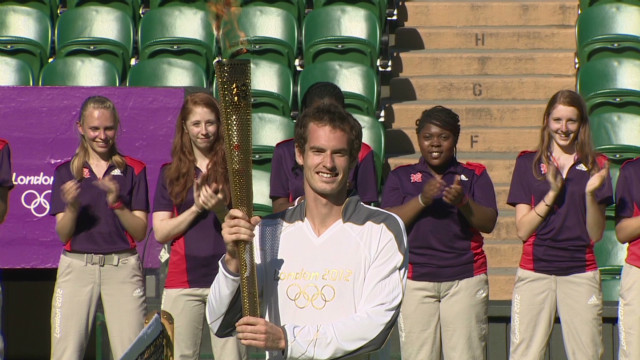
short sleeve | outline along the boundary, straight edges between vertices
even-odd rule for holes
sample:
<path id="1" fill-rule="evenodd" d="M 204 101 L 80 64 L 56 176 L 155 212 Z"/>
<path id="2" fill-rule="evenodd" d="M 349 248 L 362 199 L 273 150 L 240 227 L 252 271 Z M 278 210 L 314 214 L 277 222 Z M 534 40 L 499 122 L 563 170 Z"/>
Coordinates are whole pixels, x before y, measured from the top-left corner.
<path id="1" fill-rule="evenodd" d="M 70 167 L 70 164 L 67 162 L 55 168 L 54 174 L 54 178 L 52 186 L 50 209 L 49 214 L 55 216 L 56 214 L 64 212 L 64 209 L 66 205 L 62 199 L 61 194 L 61 186 L 72 179 Z"/>
<path id="2" fill-rule="evenodd" d="M 492 181 L 488 173 L 485 169 L 481 174 L 477 176 L 474 186 L 473 194 L 471 194 L 472 199 L 477 203 L 482 206 L 493 209 L 497 211 L 497 205 L 496 200 L 495 189 Z"/>
<path id="3" fill-rule="evenodd" d="M 133 185 L 131 195 L 131 200 L 130 209 L 133 210 L 140 211 L 149 212 L 149 207 L 148 186 L 146 174 L 146 166 L 133 175 Z"/>
<path id="4" fill-rule="evenodd" d="M 282 142 L 277 145 L 274 150 L 271 166 L 270 187 L 270 199 L 283 198 L 289 198 L 290 196 L 289 181 L 286 175 L 292 171 L 288 159 L 290 159 L 290 154 L 286 154 L 288 148 L 285 142 Z"/>
<path id="5" fill-rule="evenodd" d="M 398 170 L 393 170 L 389 175 L 385 183 L 382 194 L 381 208 L 388 208 L 397 206 L 402 205 L 405 201 L 405 196 L 402 191 L 399 177 Z"/>
<path id="6" fill-rule="evenodd" d="M 367 203 L 378 202 L 378 188 L 377 175 L 374 158 L 374 153 L 369 146 L 369 151 L 359 160 L 358 167 L 356 174 L 356 188 L 362 202 Z"/>
<path id="7" fill-rule="evenodd" d="M 514 206 L 518 204 L 530 204 L 532 193 L 530 186 L 529 177 L 534 175 L 529 161 L 525 161 L 525 157 L 519 156 L 516 161 L 513 173 L 509 191 L 507 200 L 507 204 Z"/>
<path id="8" fill-rule="evenodd" d="M 157 181 L 153 204 L 153 212 L 167 211 L 172 212 L 174 208 L 174 204 L 170 197 L 166 181 L 166 172 L 167 166 L 163 166 L 160 171 Z"/>

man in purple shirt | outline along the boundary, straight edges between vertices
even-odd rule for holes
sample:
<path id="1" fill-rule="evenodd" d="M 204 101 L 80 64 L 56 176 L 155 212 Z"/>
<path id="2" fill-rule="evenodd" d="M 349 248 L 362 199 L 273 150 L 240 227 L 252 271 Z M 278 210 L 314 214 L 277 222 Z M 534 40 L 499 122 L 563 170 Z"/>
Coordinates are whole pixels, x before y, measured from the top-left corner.
<path id="1" fill-rule="evenodd" d="M 271 168 L 270 191 L 274 213 L 282 211 L 297 203 L 297 199 L 302 199 L 304 194 L 303 187 L 304 178 L 302 169 L 295 160 L 295 147 L 293 139 L 288 139 L 277 144 L 274 151 Z M 363 203 L 370 204 L 378 201 L 378 185 L 373 150 L 369 145 L 362 143 L 356 166 L 351 170 L 349 178 L 349 191 L 358 194 Z M 344 97 L 342 92 L 335 84 L 327 82 L 319 82 L 311 86 L 305 94 L 302 103 L 304 108 L 330 102 L 338 104 L 344 108 Z"/>

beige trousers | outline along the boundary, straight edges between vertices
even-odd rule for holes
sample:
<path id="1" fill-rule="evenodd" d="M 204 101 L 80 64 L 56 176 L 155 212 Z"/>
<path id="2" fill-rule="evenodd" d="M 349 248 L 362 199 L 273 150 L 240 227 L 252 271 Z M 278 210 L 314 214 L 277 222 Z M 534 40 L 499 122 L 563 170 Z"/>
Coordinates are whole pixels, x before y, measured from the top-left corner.
<path id="1" fill-rule="evenodd" d="M 623 268 L 622 273 L 618 314 L 619 342 L 619 360 L 631 360 L 640 358 L 640 285 L 640 270 L 638 267 L 625 263 Z"/>
<path id="2" fill-rule="evenodd" d="M 462 280 L 447 282 L 428 282 L 408 280 L 398 323 L 402 356 L 402 360 L 424 360 L 429 359 L 440 360 L 442 354 L 445 360 L 458 359 L 462 360 L 485 359 L 486 355 L 486 340 L 488 332 L 488 279 L 486 273 Z"/>

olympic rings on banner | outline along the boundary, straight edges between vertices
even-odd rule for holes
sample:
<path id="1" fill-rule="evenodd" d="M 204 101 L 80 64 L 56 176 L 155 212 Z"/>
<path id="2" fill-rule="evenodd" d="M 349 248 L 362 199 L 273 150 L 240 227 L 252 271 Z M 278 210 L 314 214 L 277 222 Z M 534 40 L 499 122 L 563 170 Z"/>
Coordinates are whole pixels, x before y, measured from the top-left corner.
<path id="1" fill-rule="evenodd" d="M 41 194 L 40 194 L 34 190 L 28 190 L 23 193 L 21 200 L 24 207 L 30 209 L 33 214 L 38 217 L 42 217 L 48 214 L 50 206 L 49 201 L 44 197 L 52 192 L 48 190 Z"/>

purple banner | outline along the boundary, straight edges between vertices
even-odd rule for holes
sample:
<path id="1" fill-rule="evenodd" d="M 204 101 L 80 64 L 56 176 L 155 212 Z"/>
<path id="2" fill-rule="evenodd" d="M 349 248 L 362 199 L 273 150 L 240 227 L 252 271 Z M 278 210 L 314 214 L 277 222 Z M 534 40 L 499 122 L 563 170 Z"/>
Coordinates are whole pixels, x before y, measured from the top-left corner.
<path id="1" fill-rule="evenodd" d="M 117 144 L 121 153 L 138 159 L 146 163 L 149 188 L 149 199 L 152 204 L 158 174 L 160 166 L 170 160 L 170 152 L 175 123 L 184 97 L 184 90 L 179 88 L 158 88 L 44 87 L 0 87 L 0 137 L 8 140 L 11 150 L 14 188 L 9 194 L 9 210 L 6 220 L 0 227 L 0 268 L 56 268 L 63 246 L 55 232 L 55 218 L 48 214 L 51 187 L 56 166 L 72 157 L 79 143 L 79 137 L 76 125 L 81 104 L 87 96 L 96 95 L 106 96 L 114 102 L 120 117 L 121 125 L 117 135 Z M 152 236 L 147 242 L 138 242 L 138 252 L 145 257 L 145 267 L 159 267 L 158 255 L 161 247 Z M 148 221 L 151 227 L 151 214 Z"/>

